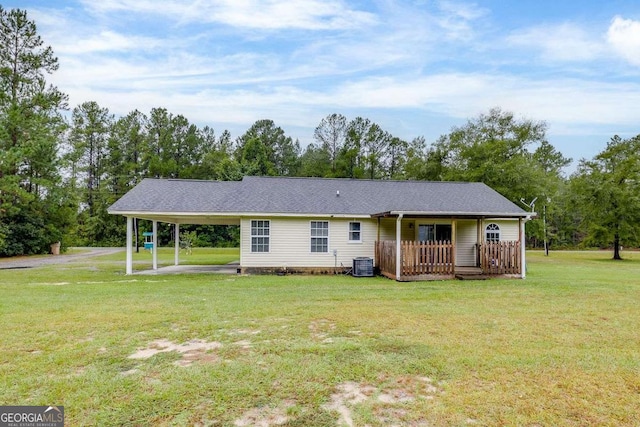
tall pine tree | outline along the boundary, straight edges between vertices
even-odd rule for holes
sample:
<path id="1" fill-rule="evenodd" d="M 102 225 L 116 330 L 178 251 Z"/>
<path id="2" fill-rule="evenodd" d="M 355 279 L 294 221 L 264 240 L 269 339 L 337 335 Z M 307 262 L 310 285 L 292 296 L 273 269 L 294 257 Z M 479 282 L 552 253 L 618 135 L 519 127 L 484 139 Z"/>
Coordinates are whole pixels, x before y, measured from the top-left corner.
<path id="1" fill-rule="evenodd" d="M 8 11 L 0 7 L 0 255 L 13 255 L 45 252 L 49 245 L 61 238 L 67 220 L 60 220 L 60 207 L 66 205 L 64 192 L 57 191 L 60 184 L 58 148 L 59 140 L 65 126 L 60 111 L 66 108 L 67 97 L 55 87 L 46 84 L 46 76 L 57 70 L 59 64 L 50 46 L 45 47 L 34 22 L 28 19 L 26 11 L 14 9 Z"/>

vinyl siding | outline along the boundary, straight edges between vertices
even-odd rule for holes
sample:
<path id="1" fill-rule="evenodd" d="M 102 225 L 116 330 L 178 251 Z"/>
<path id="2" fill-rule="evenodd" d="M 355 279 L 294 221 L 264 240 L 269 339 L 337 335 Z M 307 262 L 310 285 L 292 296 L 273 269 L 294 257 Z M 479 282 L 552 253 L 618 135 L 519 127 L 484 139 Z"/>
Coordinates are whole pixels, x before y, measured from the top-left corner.
<path id="1" fill-rule="evenodd" d="M 476 266 L 476 254 L 477 232 L 477 220 L 458 220 L 456 226 L 456 256 L 455 258 L 457 266 Z"/>
<path id="2" fill-rule="evenodd" d="M 306 218 L 267 218 L 244 217 L 241 221 L 241 267 L 334 267 L 336 260 L 333 255 L 333 249 L 337 250 L 337 265 L 351 266 L 354 257 L 374 257 L 374 244 L 377 237 L 377 220 L 367 219 L 331 219 L 310 217 Z M 270 253 L 251 253 L 251 220 L 266 220 L 270 220 Z M 312 253 L 310 242 L 310 221 L 329 221 L 329 253 Z M 349 222 L 361 222 L 361 243 L 349 243 Z"/>
<path id="3" fill-rule="evenodd" d="M 506 219 L 495 220 L 485 219 L 482 224 L 482 239 L 485 240 L 486 226 L 489 224 L 493 223 L 497 224 L 500 228 L 500 241 L 519 241 L 519 224 L 518 220 L 504 220 Z"/>
<path id="4" fill-rule="evenodd" d="M 380 221 L 380 241 L 396 241 L 396 218 L 382 218 Z M 412 241 L 416 239 L 415 234 L 415 219 L 405 220 L 404 218 L 401 223 L 401 241 Z"/>

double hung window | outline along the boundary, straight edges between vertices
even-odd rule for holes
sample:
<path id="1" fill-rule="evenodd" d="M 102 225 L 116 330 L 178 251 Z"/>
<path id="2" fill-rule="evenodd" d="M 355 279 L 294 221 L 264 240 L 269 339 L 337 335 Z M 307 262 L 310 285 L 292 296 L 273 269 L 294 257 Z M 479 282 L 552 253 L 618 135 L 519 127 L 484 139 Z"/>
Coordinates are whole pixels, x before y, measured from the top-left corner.
<path id="1" fill-rule="evenodd" d="M 311 221 L 310 226 L 310 247 L 312 253 L 328 253 L 329 243 L 329 225 L 328 221 Z"/>
<path id="2" fill-rule="evenodd" d="M 270 220 L 251 220 L 251 252 L 257 253 L 262 252 L 270 252 Z"/>
<path id="3" fill-rule="evenodd" d="M 348 239 L 350 243 L 359 243 L 362 241 L 361 236 L 361 223 L 359 222 L 349 222 L 349 234 Z"/>

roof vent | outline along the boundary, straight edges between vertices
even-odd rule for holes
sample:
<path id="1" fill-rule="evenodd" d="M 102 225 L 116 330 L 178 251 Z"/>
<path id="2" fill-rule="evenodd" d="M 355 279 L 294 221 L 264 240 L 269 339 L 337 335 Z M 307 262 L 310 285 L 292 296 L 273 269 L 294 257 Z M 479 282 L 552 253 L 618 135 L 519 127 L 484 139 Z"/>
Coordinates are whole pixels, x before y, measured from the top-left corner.
<path id="1" fill-rule="evenodd" d="M 340 193 L 338 189 L 336 192 L 336 196 L 339 197 L 340 195 Z"/>

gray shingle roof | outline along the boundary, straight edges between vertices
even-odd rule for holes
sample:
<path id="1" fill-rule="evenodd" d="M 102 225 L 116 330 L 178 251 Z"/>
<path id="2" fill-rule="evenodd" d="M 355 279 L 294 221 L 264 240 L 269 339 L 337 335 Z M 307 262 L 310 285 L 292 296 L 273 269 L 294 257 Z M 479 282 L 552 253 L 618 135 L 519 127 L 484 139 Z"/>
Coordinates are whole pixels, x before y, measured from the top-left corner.
<path id="1" fill-rule="evenodd" d="M 489 215 L 527 216 L 526 212 L 483 183 L 361 180 L 342 179 L 266 177 L 245 177 L 242 181 L 232 182 L 162 179 L 145 179 L 110 207 L 109 212 L 113 214 L 150 213 L 194 214 L 257 213 L 280 214 L 356 215 L 372 215 L 390 212 L 420 212 L 432 214 Z"/>

